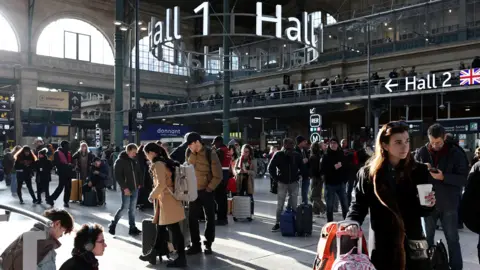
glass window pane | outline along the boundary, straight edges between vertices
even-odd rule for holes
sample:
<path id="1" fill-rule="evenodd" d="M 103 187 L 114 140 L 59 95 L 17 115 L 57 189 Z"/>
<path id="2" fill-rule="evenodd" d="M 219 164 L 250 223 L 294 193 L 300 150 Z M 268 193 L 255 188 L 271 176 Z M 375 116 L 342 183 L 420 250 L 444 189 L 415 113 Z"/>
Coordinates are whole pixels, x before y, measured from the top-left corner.
<path id="1" fill-rule="evenodd" d="M 90 40 L 91 40 L 90 36 L 80 34 L 78 35 L 79 41 L 79 48 L 78 46 L 79 52 L 79 59 L 77 60 L 85 61 L 89 61 L 90 63 L 90 56 L 91 44 Z"/>
<path id="2" fill-rule="evenodd" d="M 69 32 L 64 32 L 64 37 L 65 41 L 64 46 L 65 47 L 64 58 L 71 59 L 77 59 L 77 34 Z"/>

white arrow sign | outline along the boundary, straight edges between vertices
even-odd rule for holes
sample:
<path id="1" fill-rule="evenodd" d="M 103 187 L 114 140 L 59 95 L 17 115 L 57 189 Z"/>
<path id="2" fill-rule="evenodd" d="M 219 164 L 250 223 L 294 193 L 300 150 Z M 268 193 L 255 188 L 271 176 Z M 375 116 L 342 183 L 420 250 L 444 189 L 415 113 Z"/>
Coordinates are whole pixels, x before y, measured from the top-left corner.
<path id="1" fill-rule="evenodd" d="M 316 113 L 316 109 L 315 108 L 311 108 L 310 110 L 310 114 L 315 114 Z"/>
<path id="2" fill-rule="evenodd" d="M 75 105 L 78 101 L 78 99 L 75 95 L 74 97 L 73 95 L 72 100 L 74 103 Z"/>
<path id="3" fill-rule="evenodd" d="M 137 127 L 139 131 L 140 130 L 142 129 L 142 125 L 139 124 Z"/>
<path id="4" fill-rule="evenodd" d="M 392 83 L 393 79 L 390 79 L 385 86 L 385 87 L 389 92 L 393 92 L 392 91 L 391 87 L 398 87 L 398 83 L 394 84 Z"/>

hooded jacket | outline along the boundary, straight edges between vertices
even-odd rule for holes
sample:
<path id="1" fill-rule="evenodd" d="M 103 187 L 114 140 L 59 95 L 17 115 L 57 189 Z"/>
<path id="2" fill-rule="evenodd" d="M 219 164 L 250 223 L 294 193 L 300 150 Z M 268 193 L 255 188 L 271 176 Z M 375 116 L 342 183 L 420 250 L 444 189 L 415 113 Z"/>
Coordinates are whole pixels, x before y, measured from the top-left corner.
<path id="1" fill-rule="evenodd" d="M 298 182 L 300 173 L 304 171 L 305 165 L 300 154 L 294 151 L 288 152 L 284 150 L 275 153 L 268 166 L 268 170 L 271 176 L 274 180 L 284 184 L 290 184 Z"/>
<path id="2" fill-rule="evenodd" d="M 321 163 L 321 174 L 325 176 L 325 184 L 330 185 L 338 185 L 344 183 L 348 180 L 348 165 L 343 151 L 339 148 L 335 151 L 328 147 L 327 153 L 323 157 Z M 334 165 L 341 161 L 342 167 L 336 169 Z"/>
<path id="3" fill-rule="evenodd" d="M 56 269 L 55 264 L 55 260 L 56 254 L 54 250 L 60 247 L 61 243 L 56 239 L 53 238 L 47 234 L 47 239 L 43 240 L 38 240 L 37 245 L 37 264 L 41 270 L 46 269 Z M 1 265 L 3 270 L 12 270 L 23 269 L 23 233 L 14 241 L 8 246 L 0 257 L 2 258 L 2 263 Z M 37 231 L 35 232 L 44 231 L 48 234 L 45 226 L 37 222 L 30 231 Z"/>
<path id="4" fill-rule="evenodd" d="M 141 170 L 138 163 L 135 159 L 130 158 L 127 153 L 124 151 L 120 153 L 118 158 L 114 164 L 114 171 L 115 179 L 120 186 L 122 190 L 128 189 L 133 192 L 140 186 L 144 186 L 143 179 L 141 174 Z"/>

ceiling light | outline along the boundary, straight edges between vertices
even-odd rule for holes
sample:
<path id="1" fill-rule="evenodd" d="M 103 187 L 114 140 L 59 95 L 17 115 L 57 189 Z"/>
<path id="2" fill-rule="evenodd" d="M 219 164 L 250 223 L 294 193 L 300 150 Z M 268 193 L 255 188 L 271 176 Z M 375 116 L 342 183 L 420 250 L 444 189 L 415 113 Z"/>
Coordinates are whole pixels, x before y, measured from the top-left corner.
<path id="1" fill-rule="evenodd" d="M 470 108 L 465 108 L 465 111 L 470 111 Z"/>
<path id="2" fill-rule="evenodd" d="M 360 53 L 360 50 L 357 50 L 357 53 Z"/>
<path id="3" fill-rule="evenodd" d="M 123 25 L 118 28 L 122 31 L 127 31 L 128 29 L 128 27 Z"/>
<path id="4" fill-rule="evenodd" d="M 254 117 L 255 120 L 261 120 L 263 118 L 259 117 Z"/>
<path id="5" fill-rule="evenodd" d="M 391 27 L 389 27 L 388 30 L 393 30 L 393 28 Z"/>
<path id="6" fill-rule="evenodd" d="M 347 102 L 344 104 L 348 106 L 352 103 Z"/>
<path id="7" fill-rule="evenodd" d="M 166 121 L 166 119 L 162 119 L 162 121 Z"/>
<path id="8" fill-rule="evenodd" d="M 142 25 L 143 23 L 144 22 L 140 21 L 139 20 L 138 25 Z"/>
<path id="9" fill-rule="evenodd" d="M 285 47 L 288 45 L 284 44 L 284 48 Z"/>
<path id="10" fill-rule="evenodd" d="M 383 24 L 386 26 L 388 26 L 388 23 L 386 22 Z"/>
<path id="11" fill-rule="evenodd" d="M 428 42 L 430 40 L 427 38 L 424 40 Z"/>
<path id="12" fill-rule="evenodd" d="M 147 31 L 148 29 L 148 28 L 144 26 L 139 29 L 142 31 Z"/>
<path id="13" fill-rule="evenodd" d="M 129 87 L 131 85 L 128 83 L 124 86 Z"/>
<path id="14" fill-rule="evenodd" d="M 83 81 L 78 81 L 79 86 L 80 85 L 83 85 Z"/>
<path id="15" fill-rule="evenodd" d="M 188 83 L 188 80 L 186 80 L 185 83 Z"/>
<path id="16" fill-rule="evenodd" d="M 449 9 L 449 13 L 452 13 L 452 11 L 453 10 Z"/>
<path id="17" fill-rule="evenodd" d="M 245 55 L 249 55 L 248 51 L 247 53 L 246 51 Z"/>
<path id="18" fill-rule="evenodd" d="M 348 40 L 352 40 L 354 38 L 352 37 L 348 37 Z"/>
<path id="19" fill-rule="evenodd" d="M 329 38 L 332 38 L 332 35 L 329 35 Z"/>
<path id="20" fill-rule="evenodd" d="M 114 24 L 118 26 L 122 25 L 122 22 L 120 21 L 115 21 Z"/>
<path id="21" fill-rule="evenodd" d="M 181 124 L 177 123 L 173 123 L 174 126 L 179 126 Z"/>

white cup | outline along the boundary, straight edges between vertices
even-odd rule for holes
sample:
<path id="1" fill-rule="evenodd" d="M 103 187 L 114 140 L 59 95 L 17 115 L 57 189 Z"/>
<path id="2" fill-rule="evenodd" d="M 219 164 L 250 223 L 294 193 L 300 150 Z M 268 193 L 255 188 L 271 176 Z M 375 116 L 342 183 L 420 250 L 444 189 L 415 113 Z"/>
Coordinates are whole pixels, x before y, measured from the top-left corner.
<path id="1" fill-rule="evenodd" d="M 426 201 L 425 197 L 429 195 L 432 192 L 433 186 L 432 184 L 419 184 L 421 185 L 417 185 L 418 195 L 419 195 L 420 203 L 423 206 L 429 206 L 430 204 L 430 203 Z"/>

